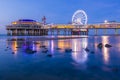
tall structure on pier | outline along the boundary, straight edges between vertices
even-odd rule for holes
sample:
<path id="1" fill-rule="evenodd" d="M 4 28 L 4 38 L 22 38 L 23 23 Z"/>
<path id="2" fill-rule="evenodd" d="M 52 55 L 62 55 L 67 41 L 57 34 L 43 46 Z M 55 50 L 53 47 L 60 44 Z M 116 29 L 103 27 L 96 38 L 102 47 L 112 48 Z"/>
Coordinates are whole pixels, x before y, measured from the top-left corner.
<path id="1" fill-rule="evenodd" d="M 42 22 L 45 26 L 46 22 L 46 18 L 47 17 L 43 16 L 42 21 Z"/>
<path id="2" fill-rule="evenodd" d="M 87 25 L 88 19 L 86 12 L 83 10 L 78 10 L 73 14 L 72 19 L 72 25 L 73 25 L 75 29 L 72 30 L 72 32 L 76 34 L 83 33 L 88 33 Z"/>
<path id="3" fill-rule="evenodd" d="M 86 25 L 88 21 L 88 18 L 86 12 L 82 10 L 78 10 L 73 14 L 72 19 L 72 24 L 75 25 Z"/>

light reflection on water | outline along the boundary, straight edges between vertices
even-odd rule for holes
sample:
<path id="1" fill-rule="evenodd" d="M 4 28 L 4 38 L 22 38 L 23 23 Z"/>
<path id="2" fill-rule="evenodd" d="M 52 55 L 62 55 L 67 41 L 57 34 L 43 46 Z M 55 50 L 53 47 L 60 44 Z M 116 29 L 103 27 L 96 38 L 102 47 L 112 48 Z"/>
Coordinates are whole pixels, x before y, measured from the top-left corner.
<path id="1" fill-rule="evenodd" d="M 117 72 L 112 71 L 111 66 L 116 68 L 116 66 L 120 67 L 120 62 L 119 64 L 120 58 L 119 54 L 120 52 L 118 48 L 118 44 L 120 37 L 120 36 L 114 37 L 113 39 L 113 36 L 92 36 L 90 37 L 74 39 L 51 40 L 40 40 L 42 39 L 38 37 L 36 38 L 32 38 L 26 37 L 28 38 L 21 37 L 23 38 L 19 37 L 4 38 L 3 40 L 6 40 L 6 43 L 2 43 L 5 41 L 0 41 L 0 48 L 1 46 L 0 51 L 1 51 L 6 54 L 0 54 L 0 62 L 1 66 L 0 71 L 4 72 L 2 73 L 0 73 L 0 76 L 3 76 L 4 79 L 7 76 L 9 80 L 11 79 L 14 80 L 14 79 L 18 80 L 18 77 L 15 77 L 14 75 L 18 76 L 20 73 L 22 78 L 27 80 L 28 79 L 34 80 L 32 79 L 37 79 L 41 78 L 45 80 L 64 80 L 65 76 L 67 79 L 68 80 L 77 80 L 84 79 L 88 80 L 92 77 L 93 80 L 97 79 L 101 79 L 114 80 L 114 79 L 119 80 L 118 75 L 120 75 L 120 72 L 115 73 Z M 41 48 L 39 47 L 43 45 L 45 45 L 49 51 L 48 53 L 49 53 L 54 55 L 54 57 L 48 58 L 46 55 L 48 54 L 43 54 Z M 32 49 L 37 51 L 37 53 L 31 55 L 24 52 L 24 48 L 25 49 L 28 47 Z M 97 45 L 102 42 L 104 45 L 106 44 L 110 44 L 114 47 L 110 48 L 106 48 L 105 45 L 102 49 L 98 49 Z M 72 52 L 65 52 L 65 49 L 69 49 L 68 48 L 72 49 Z M 5 50 L 7 46 L 10 48 L 12 48 L 6 51 L 3 51 L 4 48 Z M 86 52 L 85 50 L 86 46 L 90 51 L 90 52 Z M 28 77 L 24 75 L 32 74 L 32 78 L 31 76 Z M 92 51 L 96 52 L 93 54 L 91 54 L 91 50 Z M 85 70 L 82 74 L 81 70 Z M 10 54 L 13 52 L 15 52 L 15 54 Z M 108 77 L 110 76 L 114 76 L 112 78 Z M 60 48 L 60 50 L 55 49 L 57 48 Z M 5 75 L 6 74 L 6 70 L 8 75 Z M 61 76 L 56 76 L 59 74 Z M 14 55 L 16 56 L 18 57 L 14 57 Z M 6 46 L 2 46 L 5 45 L 7 45 Z M 1 80 L 3 79 L 0 78 L 0 79 Z M 114 41 L 116 42 L 111 42 Z"/>
<path id="2" fill-rule="evenodd" d="M 105 64 L 109 63 L 109 48 L 103 47 L 102 53 L 103 51 L 103 57 Z M 109 42 L 109 36 L 102 36 L 102 41 L 103 45 L 107 44 L 111 44 Z"/>
<path id="3" fill-rule="evenodd" d="M 52 39 L 50 43 L 51 50 L 51 54 L 55 53 L 54 52 L 54 45 L 55 45 Z"/>
<path id="4" fill-rule="evenodd" d="M 17 53 L 17 47 L 16 49 L 17 45 L 17 41 L 12 42 L 13 45 L 12 46 L 13 53 L 14 51 L 16 55 Z"/>
<path id="5" fill-rule="evenodd" d="M 86 51 L 84 50 L 87 46 L 87 42 L 88 44 L 87 39 L 88 38 L 83 38 L 79 41 L 74 39 L 72 43 L 72 48 L 74 52 L 72 54 L 72 58 L 76 61 L 74 62 L 81 63 L 85 63 L 87 61 L 87 57 L 88 55 Z"/>

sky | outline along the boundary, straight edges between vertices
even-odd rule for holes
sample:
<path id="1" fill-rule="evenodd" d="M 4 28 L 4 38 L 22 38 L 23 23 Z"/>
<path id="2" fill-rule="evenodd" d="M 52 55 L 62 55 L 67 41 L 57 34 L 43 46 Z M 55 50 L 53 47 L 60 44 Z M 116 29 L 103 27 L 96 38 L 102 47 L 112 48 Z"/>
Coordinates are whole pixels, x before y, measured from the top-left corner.
<path id="1" fill-rule="evenodd" d="M 15 21 L 19 19 L 32 19 L 41 22 L 41 18 L 44 16 L 46 16 L 47 20 L 47 23 L 62 24 L 66 24 L 70 22 L 71 22 L 72 15 L 73 15 L 75 11 L 79 10 L 83 10 L 87 13 L 88 17 L 88 24 L 90 24 L 102 22 L 105 20 L 111 21 L 115 21 L 113 20 L 120 22 L 120 0 L 0 0 L 0 34 L 5 34 L 6 32 L 5 28 L 7 27 L 5 26 L 11 24 L 12 21 Z"/>

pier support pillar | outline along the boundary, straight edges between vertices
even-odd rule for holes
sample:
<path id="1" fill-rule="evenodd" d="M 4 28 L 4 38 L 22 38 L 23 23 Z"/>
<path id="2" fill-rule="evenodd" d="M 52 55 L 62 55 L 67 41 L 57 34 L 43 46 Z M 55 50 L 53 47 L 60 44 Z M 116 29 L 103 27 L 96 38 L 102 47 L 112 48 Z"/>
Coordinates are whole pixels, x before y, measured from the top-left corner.
<path id="1" fill-rule="evenodd" d="M 104 30 L 104 35 L 106 35 L 107 34 L 107 30 L 105 28 Z"/>
<path id="2" fill-rule="evenodd" d="M 59 29 L 57 29 L 57 35 L 61 34 L 60 33 Z"/>
<path id="3" fill-rule="evenodd" d="M 21 35 L 24 36 L 25 36 L 25 30 L 21 30 Z"/>
<path id="4" fill-rule="evenodd" d="M 118 35 L 118 29 L 115 29 L 115 35 Z"/>
<path id="5" fill-rule="evenodd" d="M 64 35 L 66 35 L 66 29 L 64 29 Z"/>
<path id="6" fill-rule="evenodd" d="M 11 34 L 11 32 L 8 28 L 7 33 L 7 35 L 10 36 Z"/>
<path id="7" fill-rule="evenodd" d="M 95 29 L 95 35 L 97 35 L 98 31 L 99 30 Z"/>

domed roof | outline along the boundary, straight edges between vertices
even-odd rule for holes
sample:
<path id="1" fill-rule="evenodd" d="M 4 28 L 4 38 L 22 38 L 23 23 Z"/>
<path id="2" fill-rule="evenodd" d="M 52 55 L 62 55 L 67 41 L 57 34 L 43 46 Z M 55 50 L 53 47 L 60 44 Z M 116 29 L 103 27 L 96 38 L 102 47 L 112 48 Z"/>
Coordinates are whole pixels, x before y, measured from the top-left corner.
<path id="1" fill-rule="evenodd" d="M 37 22 L 35 20 L 27 19 L 19 19 L 19 22 Z"/>

